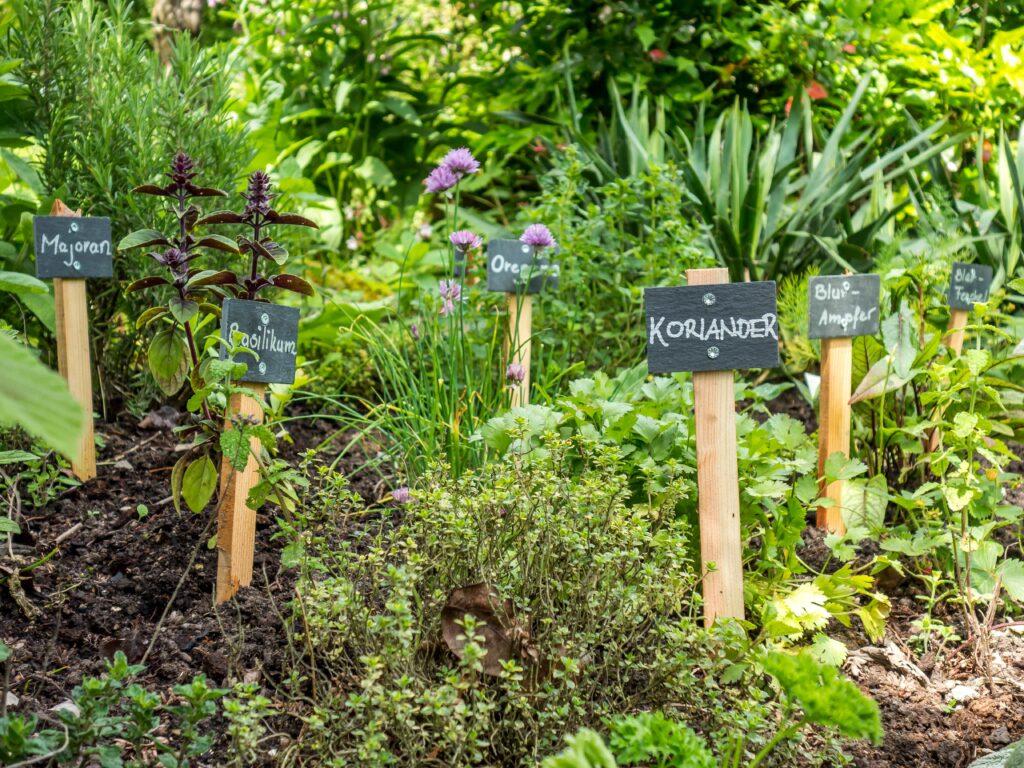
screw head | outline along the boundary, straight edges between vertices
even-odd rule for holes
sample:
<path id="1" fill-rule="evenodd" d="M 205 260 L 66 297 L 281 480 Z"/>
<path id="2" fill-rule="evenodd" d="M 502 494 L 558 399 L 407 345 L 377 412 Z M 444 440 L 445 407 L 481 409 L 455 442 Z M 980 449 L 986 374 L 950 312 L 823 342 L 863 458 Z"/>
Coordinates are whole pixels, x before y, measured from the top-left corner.
<path id="1" fill-rule="evenodd" d="M 719 357 L 720 353 L 720 349 L 716 346 L 712 346 L 707 349 L 707 356 L 711 359 L 715 359 Z"/>
<path id="2" fill-rule="evenodd" d="M 265 325 L 269 324 L 269 314 L 265 312 L 261 314 L 261 323 Z"/>
<path id="3" fill-rule="evenodd" d="M 531 248 L 527 245 L 525 244 L 521 246 L 521 251 L 524 253 L 529 253 Z"/>
<path id="4" fill-rule="evenodd" d="M 266 363 L 261 361 L 258 365 L 259 370 L 261 374 L 267 373 L 266 372 Z"/>
<path id="5" fill-rule="evenodd" d="M 79 228 L 79 224 L 76 222 L 72 222 L 70 225 L 70 231 L 73 232 L 77 232 Z"/>
<path id="6" fill-rule="evenodd" d="M 706 306 L 710 306 L 714 304 L 716 300 L 715 294 L 708 292 L 703 295 L 703 302 Z"/>

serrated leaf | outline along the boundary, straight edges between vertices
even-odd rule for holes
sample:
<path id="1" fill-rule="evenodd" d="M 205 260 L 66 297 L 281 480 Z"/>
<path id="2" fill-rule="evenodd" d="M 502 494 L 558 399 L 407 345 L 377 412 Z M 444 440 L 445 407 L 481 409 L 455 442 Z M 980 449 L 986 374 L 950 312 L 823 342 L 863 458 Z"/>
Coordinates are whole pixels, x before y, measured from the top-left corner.
<path id="1" fill-rule="evenodd" d="M 999 571 L 1003 588 L 1012 599 L 1019 602 L 1024 602 L 1024 562 L 1015 558 L 1007 558 L 1000 564 Z"/>
<path id="2" fill-rule="evenodd" d="M 237 428 L 225 429 L 220 436 L 220 445 L 224 456 L 235 470 L 239 472 L 244 471 L 248 462 L 249 454 L 249 442 L 244 430 Z"/>

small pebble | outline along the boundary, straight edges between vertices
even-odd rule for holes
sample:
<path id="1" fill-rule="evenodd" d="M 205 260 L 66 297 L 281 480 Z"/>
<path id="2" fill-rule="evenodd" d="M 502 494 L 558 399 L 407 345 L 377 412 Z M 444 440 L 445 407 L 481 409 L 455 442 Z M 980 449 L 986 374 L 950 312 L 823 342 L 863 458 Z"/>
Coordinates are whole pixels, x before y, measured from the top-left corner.
<path id="1" fill-rule="evenodd" d="M 8 707 L 16 707 L 20 704 L 20 699 L 12 692 L 8 691 L 5 696 L 5 705 Z"/>
<path id="2" fill-rule="evenodd" d="M 946 697 L 947 702 L 955 701 L 958 704 L 963 704 L 978 698 L 981 694 L 976 688 L 962 684 L 960 685 L 955 685 L 949 692 Z"/>

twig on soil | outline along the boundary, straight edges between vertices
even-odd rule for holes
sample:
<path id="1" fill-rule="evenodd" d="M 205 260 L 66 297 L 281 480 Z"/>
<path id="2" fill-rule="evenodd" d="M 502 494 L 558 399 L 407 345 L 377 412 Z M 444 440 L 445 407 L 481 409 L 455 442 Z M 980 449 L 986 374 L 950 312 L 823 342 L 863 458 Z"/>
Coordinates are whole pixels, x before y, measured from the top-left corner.
<path id="1" fill-rule="evenodd" d="M 102 466 L 114 464 L 153 441 L 162 435 L 162 432 L 158 432 L 153 435 L 138 443 L 114 457 L 106 461 L 98 462 L 98 465 Z"/>
<path id="2" fill-rule="evenodd" d="M 83 528 L 83 523 L 79 522 L 59 535 L 54 541 L 54 546 L 58 546 L 79 532 Z"/>
<path id="3" fill-rule="evenodd" d="M 205 545 L 213 521 L 217 519 L 223 499 L 221 499 L 216 506 L 213 514 L 209 516 L 207 523 L 199 537 L 197 542 L 169 600 L 165 606 L 145 652 L 140 660 L 140 664 L 144 665 L 153 649 L 168 615 L 184 583 L 192 569 L 201 547 Z"/>

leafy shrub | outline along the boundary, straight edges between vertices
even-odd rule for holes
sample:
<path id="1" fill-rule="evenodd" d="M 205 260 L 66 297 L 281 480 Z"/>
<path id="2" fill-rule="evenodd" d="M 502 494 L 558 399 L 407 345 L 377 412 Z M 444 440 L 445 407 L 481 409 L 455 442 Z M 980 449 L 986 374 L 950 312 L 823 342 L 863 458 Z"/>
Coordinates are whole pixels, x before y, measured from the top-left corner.
<path id="1" fill-rule="evenodd" d="M 169 69 L 161 66 L 146 40 L 135 34 L 136 23 L 127 0 L 102 3 L 92 0 L 70 3 L 59 0 L 17 0 L 10 4 L 14 22 L 0 40 L 0 55 L 22 61 L 15 73 L 28 92 L 28 104 L 16 113 L 15 127 L 31 137 L 40 150 L 40 212 L 49 212 L 48 196 L 62 197 L 90 215 L 111 217 L 114 233 L 125 233 L 151 224 L 156 207 L 127 194 L 141 179 L 157 179 L 166 159 L 186 145 L 213 185 L 230 189 L 238 168 L 245 168 L 249 155 L 240 126 L 228 120 L 229 82 L 224 76 L 226 61 L 212 51 L 198 48 L 186 35 L 177 41 Z M 135 407 L 144 407 L 153 393 L 150 383 L 134 378 L 142 350 L 136 329 L 124 319 L 137 317 L 147 305 L 142 299 L 124 296 L 114 281 L 90 285 L 91 319 L 99 334 L 94 355 L 105 401 L 126 400 Z M 14 268 L 32 273 L 31 228 L 25 220 L 19 235 L 21 256 Z M 144 274 L 133 261 L 118 259 L 114 267 L 119 278 L 132 280 Z"/>
<path id="2" fill-rule="evenodd" d="M 0 718 L 0 758 L 5 766 L 21 760 L 34 763 L 47 754 L 61 764 L 70 763 L 141 768 L 155 763 L 165 768 L 187 768 L 198 765 L 197 759 L 211 749 L 214 739 L 211 720 L 217 712 L 217 702 L 227 691 L 210 687 L 203 675 L 196 676 L 190 683 L 175 686 L 173 703 L 163 703 L 160 696 L 131 681 L 143 668 L 129 663 L 120 650 L 107 665 L 106 673 L 100 678 L 87 677 L 73 690 L 69 706 L 62 707 L 50 727 L 40 727 L 40 718 L 12 713 Z"/>
<path id="3" fill-rule="evenodd" d="M 730 743 L 722 746 L 720 760 L 716 760 L 704 739 L 683 724 L 669 719 L 660 713 L 643 713 L 639 715 L 614 718 L 609 722 L 611 752 L 596 732 L 586 729 L 568 738 L 569 746 L 558 755 L 545 759 L 541 768 L 616 768 L 620 766 L 648 766 L 652 768 L 736 768 L 756 768 L 809 724 L 834 728 L 846 738 L 869 738 L 877 745 L 882 739 L 881 719 L 877 704 L 831 667 L 819 664 L 806 654 L 795 655 L 768 653 L 764 659 L 765 670 L 774 678 L 782 693 L 783 712 L 775 736 L 753 756 L 745 754 L 745 737 L 741 733 Z"/>
<path id="4" fill-rule="evenodd" d="M 543 456 L 527 464 L 512 456 L 456 478 L 440 467 L 395 520 L 368 518 L 361 534 L 338 544 L 326 538 L 340 516 L 353 514 L 353 500 L 339 499 L 335 486 L 327 484 L 324 507 L 294 530 L 289 560 L 301 568 L 291 642 L 311 652 L 311 666 L 296 667 L 294 680 L 314 685 L 313 705 L 305 716 L 304 739 L 292 749 L 304 759 L 318 764 L 419 765 L 430 759 L 450 765 L 530 765 L 553 748 L 560 734 L 625 709 L 673 706 L 713 733 L 737 728 L 758 736 L 764 726 L 763 693 L 742 683 L 725 686 L 722 679 L 744 680 L 750 668 L 737 664 L 745 643 L 742 632 L 726 622 L 709 635 L 692 621 L 697 574 L 689 557 L 691 527 L 672 511 L 684 484 L 674 483 L 659 500 L 631 505 L 628 479 L 618 470 L 622 450 L 581 439 L 549 436 L 542 440 Z"/>

